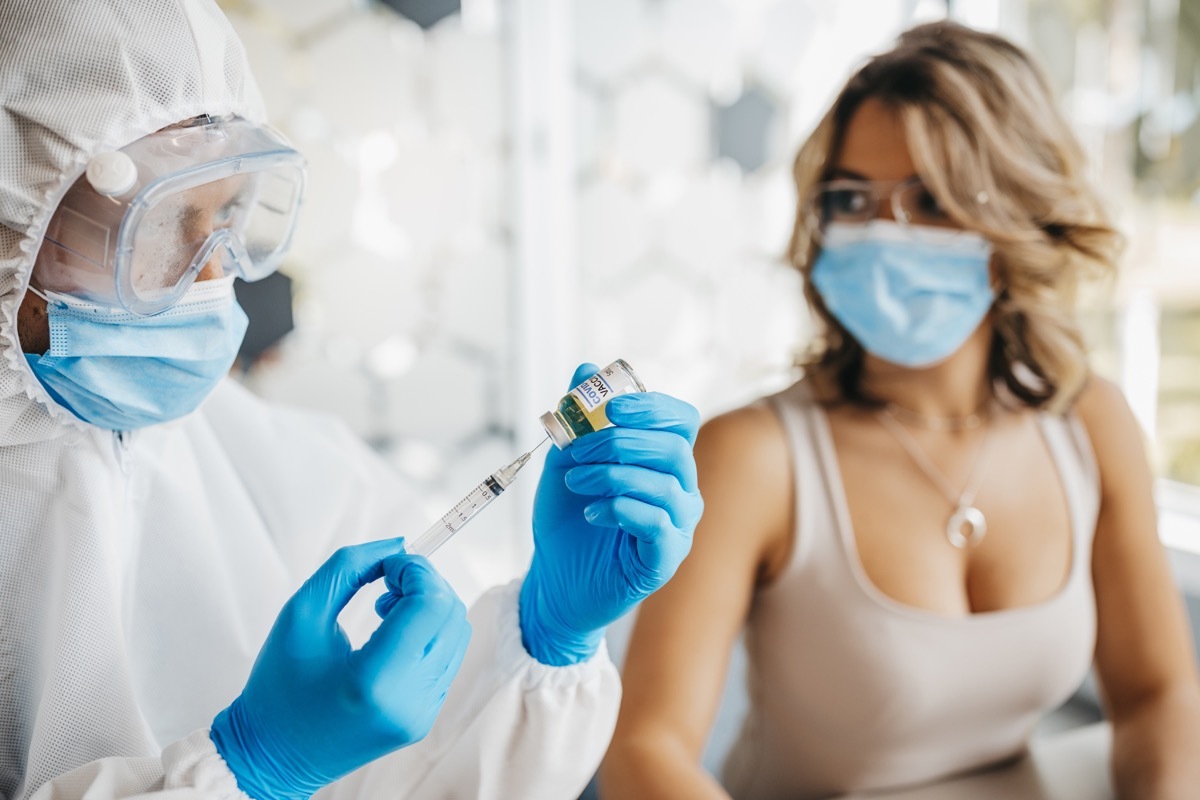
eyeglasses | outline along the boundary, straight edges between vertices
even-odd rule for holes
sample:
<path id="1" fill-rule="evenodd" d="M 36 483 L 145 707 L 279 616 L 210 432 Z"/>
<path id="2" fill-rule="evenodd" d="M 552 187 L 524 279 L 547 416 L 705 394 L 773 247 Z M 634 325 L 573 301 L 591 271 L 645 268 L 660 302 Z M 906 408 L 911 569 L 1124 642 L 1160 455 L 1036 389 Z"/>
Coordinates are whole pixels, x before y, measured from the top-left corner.
<path id="1" fill-rule="evenodd" d="M 875 181 L 852 179 L 837 179 L 815 185 L 807 202 L 805 215 L 810 234 L 819 244 L 829 224 L 865 224 L 876 217 L 885 198 L 889 200 L 893 216 L 898 224 L 944 228 L 960 228 L 959 224 L 945 213 L 934 196 L 925 186 L 919 177 L 915 176 L 901 181 Z"/>

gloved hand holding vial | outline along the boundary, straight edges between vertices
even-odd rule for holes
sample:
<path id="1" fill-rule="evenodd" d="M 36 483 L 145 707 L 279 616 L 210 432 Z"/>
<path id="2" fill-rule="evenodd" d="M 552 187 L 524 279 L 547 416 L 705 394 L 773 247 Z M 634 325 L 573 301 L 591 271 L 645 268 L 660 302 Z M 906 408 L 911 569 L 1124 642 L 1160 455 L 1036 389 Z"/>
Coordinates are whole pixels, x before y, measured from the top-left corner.
<path id="1" fill-rule="evenodd" d="M 695 408 L 666 394 L 649 393 L 629 364 L 619 359 L 601 370 L 587 363 L 577 368 L 574 388 L 540 419 L 557 448 L 548 455 L 535 502 L 534 523 L 535 555 L 520 594 L 520 622 L 525 646 L 539 662 L 564 666 L 587 659 L 596 649 L 605 627 L 669 580 L 690 549 L 692 532 L 703 511 L 691 451 L 700 420 Z M 487 477 L 428 530 L 405 547 L 408 553 L 428 557 L 505 491 L 540 444 Z M 388 610 L 397 598 L 384 594 L 377 607 Z M 562 614 L 563 606 L 576 606 L 573 613 Z M 606 535 L 619 537 L 616 548 Z"/>
<path id="2" fill-rule="evenodd" d="M 703 510 L 692 452 L 700 417 L 694 406 L 663 393 L 647 392 L 626 363 L 618 361 L 601 371 L 587 363 L 576 370 L 572 390 L 557 407 L 560 430 L 544 416 L 543 421 L 552 436 L 563 432 L 570 445 L 549 451 L 535 497 L 533 519 L 534 555 L 521 589 L 519 606 L 522 637 L 527 651 L 543 664 L 568 665 L 589 660 L 599 647 L 606 627 L 671 579 L 690 549 L 693 531 Z"/>
<path id="3" fill-rule="evenodd" d="M 549 437 L 559 449 L 564 449 L 579 436 L 613 425 L 603 410 L 608 401 L 621 394 L 647 391 L 629 364 L 619 359 L 575 387 L 562 398 L 555 409 L 542 415 L 540 420 Z M 506 490 L 544 440 L 532 449 L 488 476 L 426 531 L 406 546 L 408 553 L 429 557 Z"/>

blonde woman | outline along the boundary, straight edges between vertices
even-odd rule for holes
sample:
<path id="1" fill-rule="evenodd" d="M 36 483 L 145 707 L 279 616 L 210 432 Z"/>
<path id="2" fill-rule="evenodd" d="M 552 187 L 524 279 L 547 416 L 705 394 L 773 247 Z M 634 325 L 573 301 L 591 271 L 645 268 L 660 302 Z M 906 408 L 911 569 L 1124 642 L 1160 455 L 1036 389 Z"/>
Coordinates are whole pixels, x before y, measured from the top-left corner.
<path id="1" fill-rule="evenodd" d="M 1071 306 L 1079 277 L 1112 269 L 1118 238 L 1084 179 L 1079 150 L 1031 59 L 1007 41 L 946 22 L 913 28 L 851 79 L 795 160 L 795 179 L 800 201 L 790 254 L 825 332 L 799 384 L 705 424 L 695 447 L 706 510 L 691 555 L 670 585 L 643 606 L 630 646 L 620 720 L 601 775 L 601 791 L 613 798 L 809 798 L 918 784 L 1003 761 L 1021 753 L 1041 716 L 1071 695 L 1095 663 L 1114 730 L 1113 773 L 1122 798 L 1194 797 L 1200 782 L 1200 687 L 1181 604 L 1157 537 L 1150 477 L 1137 424 L 1117 389 L 1090 374 Z M 724 773 L 725 789 L 698 766 L 734 642 L 744 629 L 749 658 L 751 710 Z"/>

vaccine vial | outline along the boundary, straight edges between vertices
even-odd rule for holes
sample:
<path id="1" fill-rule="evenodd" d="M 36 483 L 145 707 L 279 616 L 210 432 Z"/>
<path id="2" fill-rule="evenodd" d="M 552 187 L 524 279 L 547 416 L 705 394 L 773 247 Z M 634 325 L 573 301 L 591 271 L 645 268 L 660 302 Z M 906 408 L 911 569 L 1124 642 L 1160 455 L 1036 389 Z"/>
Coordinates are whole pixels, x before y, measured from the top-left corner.
<path id="1" fill-rule="evenodd" d="M 576 438 L 611 425 L 604 408 L 611 398 L 622 394 L 647 391 L 631 367 L 624 360 L 618 359 L 573 389 L 562 398 L 555 409 L 542 415 L 540 421 L 552 440 L 559 449 L 564 449 Z"/>

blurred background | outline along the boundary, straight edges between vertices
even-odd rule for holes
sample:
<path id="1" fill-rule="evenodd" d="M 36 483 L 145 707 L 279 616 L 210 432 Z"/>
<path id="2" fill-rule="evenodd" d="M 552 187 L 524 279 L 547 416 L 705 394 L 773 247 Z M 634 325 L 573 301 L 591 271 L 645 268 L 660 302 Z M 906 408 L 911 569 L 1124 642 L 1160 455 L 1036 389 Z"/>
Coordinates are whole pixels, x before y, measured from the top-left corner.
<path id="1" fill-rule="evenodd" d="M 1123 386 L 1146 432 L 1160 481 L 1164 537 L 1178 549 L 1200 548 L 1200 327 L 1200 0 L 561 0 L 220 0 L 246 44 L 274 122 L 310 160 L 310 185 L 296 243 L 279 279 L 255 292 L 253 341 L 243 356 L 244 379 L 256 392 L 276 400 L 332 412 L 345 420 L 423 490 L 430 514 L 440 514 L 486 474 L 542 438 L 536 418 L 563 394 L 576 363 L 628 359 L 649 386 L 695 403 L 706 417 L 790 383 L 794 356 L 809 331 L 799 280 L 781 261 L 796 205 L 788 174 L 793 153 L 851 71 L 908 25 L 946 16 L 1009 36 L 1038 56 L 1091 159 L 1092 169 L 1129 241 L 1119 280 L 1086 289 L 1083 307 L 1096 368 Z M 533 480 L 528 477 L 463 533 L 459 545 L 484 583 L 519 572 L 530 550 L 527 522 Z"/>
<path id="2" fill-rule="evenodd" d="M 484 476 L 542 438 L 537 416 L 557 403 L 577 363 L 628 359 L 649 387 L 687 398 L 707 417 L 788 385 L 810 330 L 799 279 L 782 261 L 796 202 L 789 178 L 792 155 L 853 69 L 911 24 L 947 16 L 1012 38 L 1038 57 L 1090 158 L 1091 168 L 1129 242 L 1118 280 L 1085 290 L 1081 307 L 1096 369 L 1122 386 L 1144 428 L 1157 473 L 1161 527 L 1195 621 L 1200 609 L 1200 0 L 405 0 L 220 0 L 246 44 L 274 122 L 310 160 L 310 183 L 295 245 L 280 277 L 238 289 L 253 319 L 242 363 L 246 383 L 262 396 L 338 414 L 420 489 L 430 515 L 440 515 Z M 484 586 L 522 571 L 531 549 L 528 525 L 536 465 L 453 544 Z M 704 763 L 715 770 L 735 733 L 745 704 L 739 651 Z M 1050 732 L 1099 718 L 1095 689 L 1090 684 L 1042 726 Z M 610 630 L 610 645 L 619 661 L 628 622 Z"/>

